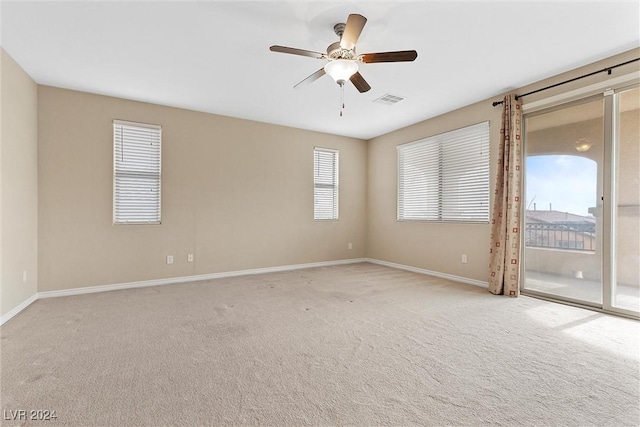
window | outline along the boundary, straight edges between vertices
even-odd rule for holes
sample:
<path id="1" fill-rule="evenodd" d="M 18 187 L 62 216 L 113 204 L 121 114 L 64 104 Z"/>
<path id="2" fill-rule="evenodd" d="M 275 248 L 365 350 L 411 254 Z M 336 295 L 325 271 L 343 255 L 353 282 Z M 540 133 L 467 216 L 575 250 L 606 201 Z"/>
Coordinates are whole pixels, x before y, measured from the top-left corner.
<path id="1" fill-rule="evenodd" d="M 114 138 L 114 149 L 113 220 L 114 224 L 160 224 L 161 218 L 161 127 L 152 125 L 114 120 L 113 124 Z"/>
<path id="2" fill-rule="evenodd" d="M 338 150 L 315 147 L 314 152 L 314 220 L 338 220 L 338 215 Z"/>
<path id="3" fill-rule="evenodd" d="M 398 146 L 398 221 L 420 220 L 433 221 L 489 222 L 489 122 L 481 123 Z"/>

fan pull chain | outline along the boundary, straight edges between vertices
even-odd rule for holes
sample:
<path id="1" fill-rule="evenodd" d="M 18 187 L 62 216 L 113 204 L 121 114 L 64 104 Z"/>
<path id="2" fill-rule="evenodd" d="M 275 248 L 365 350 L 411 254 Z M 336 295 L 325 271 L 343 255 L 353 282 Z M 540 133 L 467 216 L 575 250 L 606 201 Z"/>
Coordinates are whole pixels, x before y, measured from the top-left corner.
<path id="1" fill-rule="evenodd" d="M 345 106 L 344 101 L 344 83 L 342 83 L 341 85 L 340 83 L 341 93 L 341 98 L 340 103 L 341 101 L 340 117 L 342 117 Z"/>

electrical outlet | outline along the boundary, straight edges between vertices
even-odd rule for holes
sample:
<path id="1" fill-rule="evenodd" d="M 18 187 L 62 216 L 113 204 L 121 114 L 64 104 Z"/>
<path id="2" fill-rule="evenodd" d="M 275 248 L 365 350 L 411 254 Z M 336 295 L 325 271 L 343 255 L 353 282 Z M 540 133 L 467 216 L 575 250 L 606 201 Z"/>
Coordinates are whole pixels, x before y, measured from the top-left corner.
<path id="1" fill-rule="evenodd" d="M 466 254 L 462 254 L 461 261 L 464 264 L 468 263 L 467 262 L 467 256 Z"/>
<path id="2" fill-rule="evenodd" d="M 194 262 L 194 254 L 188 254 L 187 259 L 188 262 Z"/>
<path id="3" fill-rule="evenodd" d="M 173 264 L 174 260 L 174 257 L 172 255 L 168 255 L 170 256 L 167 256 L 166 260 L 167 264 Z"/>
<path id="4" fill-rule="evenodd" d="M 352 248 L 352 243 L 348 243 L 348 249 L 351 250 Z"/>

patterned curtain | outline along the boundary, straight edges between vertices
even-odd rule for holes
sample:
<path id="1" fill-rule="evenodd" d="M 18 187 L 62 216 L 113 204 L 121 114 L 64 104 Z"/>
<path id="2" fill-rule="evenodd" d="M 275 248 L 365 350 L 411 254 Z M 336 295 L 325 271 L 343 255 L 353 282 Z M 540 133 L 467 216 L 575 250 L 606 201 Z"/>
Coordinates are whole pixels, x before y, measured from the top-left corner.
<path id="1" fill-rule="evenodd" d="M 491 237 L 489 291 L 494 294 L 502 294 L 517 297 L 519 293 L 520 265 L 522 189 L 522 165 L 523 161 L 522 140 L 522 115 L 521 102 L 516 100 L 514 95 L 507 95 L 503 101 L 503 109 L 498 160 L 491 225 Z"/>

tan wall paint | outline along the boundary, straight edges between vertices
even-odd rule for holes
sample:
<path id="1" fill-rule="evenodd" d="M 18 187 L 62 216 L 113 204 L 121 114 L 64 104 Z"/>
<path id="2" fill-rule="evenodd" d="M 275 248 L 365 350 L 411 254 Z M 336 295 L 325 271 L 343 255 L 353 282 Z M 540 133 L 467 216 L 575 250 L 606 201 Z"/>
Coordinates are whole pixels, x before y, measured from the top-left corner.
<path id="1" fill-rule="evenodd" d="M 0 318 L 37 293 L 38 273 L 38 205 L 37 169 L 38 165 L 37 142 L 37 85 L 26 73 L 4 50 L 0 49 L 0 186 L 0 275 Z M 27 280 L 23 282 L 23 274 L 26 270 Z"/>
<path id="2" fill-rule="evenodd" d="M 396 222 L 396 145 L 487 120 L 491 121 L 492 176 L 498 139 L 500 108 L 492 108 L 489 99 L 374 139 L 369 142 L 178 109 L 40 86 L 34 101 L 34 82 L 2 51 L 2 174 L 2 298 L 1 315 L 39 291 L 64 289 L 264 267 L 353 258 L 365 256 L 478 280 L 486 280 L 488 225 L 404 223 Z M 112 226 L 112 193 L 111 122 L 115 118 L 163 125 L 163 224 L 159 226 Z M 341 149 L 340 221 L 325 223 L 312 221 L 311 160 L 314 145 Z M 634 50 L 517 90 L 521 93 L 636 57 L 639 50 Z M 15 162 L 8 167 L 6 141 L 19 122 L 28 143 L 20 158 L 27 166 L 19 170 Z M 531 101 L 606 79 L 605 73 L 587 80 L 526 98 Z M 12 216 L 20 213 L 27 239 L 5 237 Z M 23 286 L 6 286 L 10 266 L 19 273 L 28 268 L 28 282 Z M 12 194 L 27 200 L 25 209 L 4 208 Z M 31 248 L 23 257 L 15 251 L 15 244 Z M 195 263 L 186 263 L 186 253 L 195 253 Z M 166 265 L 165 256 L 174 255 L 176 264 Z M 460 264 L 460 254 L 468 254 L 469 264 Z M 630 66 L 618 70 L 613 76 L 638 68 Z M 7 117 L 16 115 L 19 119 L 6 127 Z M 38 240 L 39 252 L 33 252 L 33 240 Z M 39 167 L 35 172 L 32 167 L 39 155 Z M 34 137 L 38 140 L 37 151 L 32 149 Z M 6 257 L 8 245 L 14 251 Z M 346 249 L 350 241 L 355 249 Z"/>
<path id="3" fill-rule="evenodd" d="M 562 73 L 514 90 L 515 93 L 522 94 L 560 83 L 587 74 L 602 70 L 608 67 L 636 59 L 640 56 L 640 49 L 633 49 L 626 52 Z M 603 72 L 594 75 L 526 96 L 523 100 L 525 107 L 525 112 L 531 111 L 525 105 L 534 103 L 541 100 L 549 99 L 555 96 L 582 89 L 591 85 L 609 81 L 614 78 L 629 74 L 638 72 L 640 65 L 637 61 L 614 69 L 613 68 L 611 76 Z M 498 96 L 491 99 L 494 100 L 500 100 L 502 96 Z M 579 95 L 580 99 L 586 95 Z"/>
<path id="4" fill-rule="evenodd" d="M 501 101 L 504 95 L 500 95 L 390 133 L 370 140 L 368 154 L 368 194 L 367 257 L 476 280 L 487 281 L 490 231 L 489 225 L 415 222 L 400 222 L 396 221 L 397 191 L 397 145 L 413 141 L 483 121 L 490 120 L 491 154 L 491 175 L 492 195 L 501 120 L 501 107 L 492 107 L 492 101 Z M 624 53 L 550 78 L 512 91 L 521 94 L 612 66 L 638 57 L 640 50 L 635 49 Z M 638 62 L 615 69 L 611 76 L 603 73 L 524 98 L 525 104 L 581 88 L 638 70 Z M 468 264 L 461 264 L 461 254 L 468 255 Z"/>
<path id="5" fill-rule="evenodd" d="M 366 141 L 354 139 L 55 88 L 40 85 L 38 93 L 39 156 L 40 291 L 46 291 L 229 271 L 364 257 L 366 241 Z M 112 123 L 113 119 L 159 124 L 163 128 L 162 177 L 162 226 L 112 226 Z M 340 220 L 336 222 L 317 222 L 313 220 L 313 146 L 340 149 Z M 187 253 L 195 253 L 195 263 L 187 263 Z M 166 265 L 166 255 L 174 255 L 174 265 Z"/>
<path id="6" fill-rule="evenodd" d="M 488 244 L 490 237 L 490 228 L 488 224 L 469 224 L 414 222 L 397 222 L 397 204 L 397 146 L 409 142 L 485 121 L 490 121 L 491 157 L 491 176 L 494 176 L 494 160 L 497 156 L 497 143 L 499 139 L 501 112 L 499 108 L 493 108 L 490 103 L 484 101 L 373 139 L 369 141 L 368 206 L 368 242 L 367 257 L 476 280 L 486 281 L 488 261 Z M 461 254 L 467 255 L 468 264 L 461 264 Z"/>

